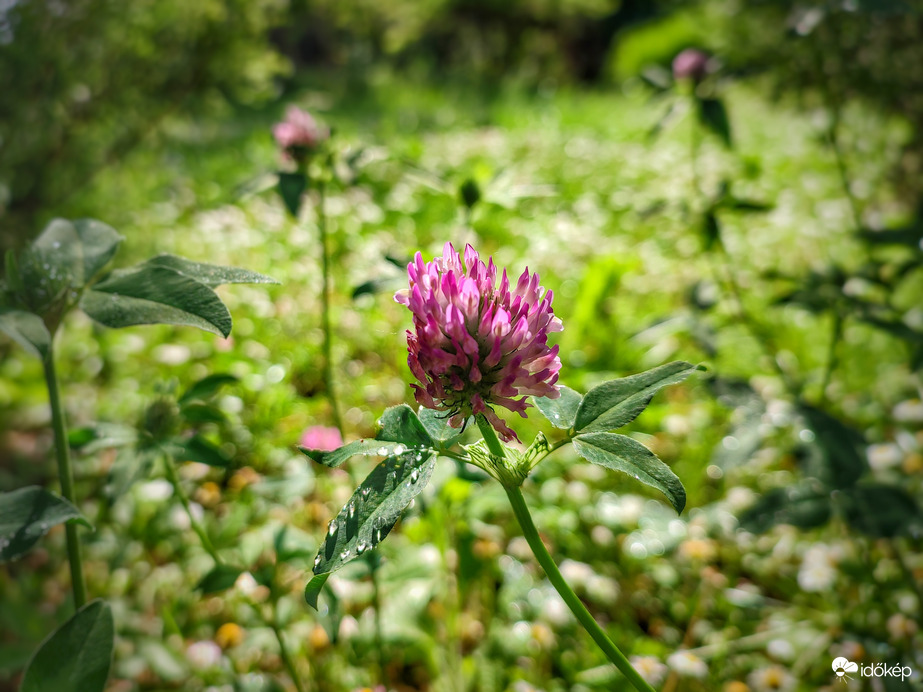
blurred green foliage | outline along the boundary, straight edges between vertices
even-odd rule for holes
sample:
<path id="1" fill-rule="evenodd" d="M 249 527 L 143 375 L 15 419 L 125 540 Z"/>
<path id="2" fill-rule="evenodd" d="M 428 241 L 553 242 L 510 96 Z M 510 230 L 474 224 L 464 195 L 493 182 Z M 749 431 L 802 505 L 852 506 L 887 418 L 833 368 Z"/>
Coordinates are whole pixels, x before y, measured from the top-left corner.
<path id="1" fill-rule="evenodd" d="M 0 246 L 7 246 L 33 234 L 55 209 L 83 191 L 100 170 L 117 162 L 155 130 L 167 116 L 204 117 L 217 100 L 249 105 L 277 95 L 274 78 L 288 70 L 288 63 L 270 46 L 268 30 L 281 19 L 286 0 L 206 0 L 192 3 L 181 0 L 139 0 L 125 3 L 111 0 L 75 0 L 64 4 L 47 0 L 8 3 L 0 11 L 0 145 L 0 216 L 4 229 Z"/>
<path id="2" fill-rule="evenodd" d="M 335 356 L 349 441 L 375 432 L 376 413 L 410 398 L 403 334 L 408 317 L 389 297 L 404 273 L 396 267 L 419 250 L 429 259 L 449 240 L 471 242 L 501 265 L 540 272 L 564 321 L 562 382 L 579 390 L 677 358 L 706 363 L 714 377 L 668 390 L 632 425 L 630 434 L 654 451 L 686 482 L 689 508 L 679 517 L 652 495 L 565 455 L 547 458 L 525 489 L 543 536 L 594 614 L 631 653 L 661 660 L 686 646 L 708 665 L 703 678 L 674 672 L 678 690 L 812 690 L 833 684 L 828 660 L 911 661 L 922 670 L 919 499 L 923 492 L 918 16 L 899 3 L 294 3 L 276 15 L 273 4 L 250 3 L 260 17 L 283 16 L 270 36 L 300 69 L 283 87 L 336 130 L 339 159 L 353 163 L 327 198 L 335 272 Z M 119 689 L 276 689 L 284 677 L 273 639 L 254 609 L 277 603 L 303 675 L 331 692 L 373 685 L 385 678 L 395 689 L 449 689 L 460 675 L 474 690 L 584 692 L 620 688 L 586 638 L 565 615 L 519 540 L 501 491 L 443 459 L 427 489 L 381 549 L 381 603 L 374 602 L 367 568 L 354 563 L 321 596 L 321 615 L 305 615 L 301 589 L 328 522 L 349 497 L 351 483 L 342 470 L 318 472 L 294 448 L 305 427 L 329 423 L 321 367 L 316 191 L 308 191 L 300 220 L 294 224 L 271 189 L 279 162 L 268 131 L 285 106 L 233 90 L 241 83 L 209 61 L 206 73 L 227 86 L 190 91 L 188 102 L 141 89 L 159 70 L 123 72 L 117 60 L 90 63 L 114 71 L 136 95 L 94 112 L 71 129 L 71 92 L 39 77 L 0 72 L 0 82 L 32 84 L 36 99 L 3 97 L 3 110 L 19 114 L 12 138 L 4 132 L 0 167 L 59 192 L 29 213 L 100 216 L 129 237 L 134 259 L 155 250 L 246 266 L 283 281 L 223 294 L 236 317 L 232 340 L 163 328 L 104 330 L 73 314 L 60 366 L 74 426 L 133 421 L 177 378 L 180 389 L 220 372 L 236 376 L 192 428 L 218 448 L 226 468 L 186 462 L 178 471 L 215 547 L 232 565 L 248 566 L 257 585 L 212 596 L 194 591 L 214 561 L 201 549 L 158 467 L 111 499 L 112 476 L 140 460 L 111 448 L 81 447 L 78 473 L 80 508 L 99 530 L 86 538 L 90 592 L 108 594 L 119 617 L 114 669 Z M 63 536 L 53 530 L 23 564 L 0 571 L 0 675 L 12 678 L 46 633 L 65 618 Z M 0 488 L 49 483 L 47 416 L 39 368 L 8 341 L 0 343 Z M 698 141 L 698 167 L 689 160 L 695 113 L 678 110 L 649 138 L 665 104 L 635 78 L 651 62 L 667 69 L 674 53 L 694 43 L 716 53 L 724 67 L 712 77 L 721 89 L 735 149 L 722 146 L 717 136 Z M 112 149 L 122 108 L 129 123 L 169 108 L 161 128 L 129 149 Z M 54 152 L 31 122 L 65 123 L 48 131 L 71 142 L 49 165 L 16 154 L 30 140 Z M 31 48 L 81 83 L 71 52 L 42 38 Z M 199 668 L 190 649 L 198 643 L 221 643 L 219 663 Z M 170 84 L 188 85 L 177 51 L 158 51 L 147 65 L 179 63 Z M 579 89 L 567 81 L 613 74 L 619 83 Z M 277 69 L 265 33 L 253 32 L 251 46 Z M 92 56 L 106 52 L 76 27 L 74 44 Z M 3 241 L 27 209 L 7 205 Z M 555 432 L 533 412 L 523 434 Z M 377 651 L 373 611 L 384 613 L 384 648 Z M 41 111 L 41 94 L 54 92 L 62 105 Z M 9 16 L 45 6 L 20 3 Z M 114 42 L 132 40 L 107 24 Z M 242 629 L 241 640 L 228 637 L 228 624 Z"/>

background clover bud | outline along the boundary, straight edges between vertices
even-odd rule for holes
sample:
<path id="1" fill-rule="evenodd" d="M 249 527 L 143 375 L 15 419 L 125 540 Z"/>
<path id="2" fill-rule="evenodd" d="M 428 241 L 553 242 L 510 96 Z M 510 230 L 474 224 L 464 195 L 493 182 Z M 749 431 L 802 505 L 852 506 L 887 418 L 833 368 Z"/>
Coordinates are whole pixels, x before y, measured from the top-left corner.
<path id="1" fill-rule="evenodd" d="M 284 152 L 286 156 L 297 161 L 303 160 L 324 141 L 330 137 L 329 129 L 321 125 L 307 112 L 295 106 L 289 106 L 286 111 L 285 117 L 283 121 L 273 126 L 272 133 L 277 144 Z"/>
<path id="2" fill-rule="evenodd" d="M 681 51 L 674 59 L 672 65 L 673 75 L 676 80 L 690 79 L 696 82 L 699 82 L 706 77 L 709 72 L 711 72 L 710 57 L 707 53 L 695 48 L 691 48 Z"/>
<path id="3" fill-rule="evenodd" d="M 408 266 L 410 288 L 396 293 L 395 299 L 413 312 L 414 330 L 407 333 L 409 367 L 420 383 L 413 385 L 417 402 L 428 408 L 448 412 L 452 427 L 460 427 L 469 415 L 483 414 L 504 441 L 518 440 L 516 433 L 497 416 L 492 407 L 500 405 L 525 417 L 528 395 L 557 399 L 559 392 L 555 385 L 561 365 L 557 346 L 548 347 L 548 333 L 562 330 L 562 324 L 552 311 L 553 291 L 546 292 L 539 284 L 539 277 L 526 269 L 512 288 L 505 269 L 498 281 L 497 269 L 491 258 L 486 266 L 469 244 L 464 250 L 464 263 L 451 243 L 445 244 L 442 257 L 425 264 L 419 251 Z"/>
<path id="4" fill-rule="evenodd" d="M 322 426 L 313 426 L 306 429 L 302 434 L 300 440 L 300 446 L 313 450 L 324 451 L 331 451 L 341 447 L 344 443 L 340 432 L 336 427 Z"/>

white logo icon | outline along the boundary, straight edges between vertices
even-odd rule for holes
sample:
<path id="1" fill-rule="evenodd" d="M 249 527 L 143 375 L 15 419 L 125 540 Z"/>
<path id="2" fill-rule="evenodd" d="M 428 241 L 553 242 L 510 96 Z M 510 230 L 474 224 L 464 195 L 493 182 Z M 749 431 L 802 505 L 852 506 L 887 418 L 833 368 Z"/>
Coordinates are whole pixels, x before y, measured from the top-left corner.
<path id="1" fill-rule="evenodd" d="M 860 670 L 858 664 L 850 661 L 844 657 L 838 657 L 832 661 L 832 669 L 840 680 L 845 683 L 850 679 L 851 679 L 848 673 L 856 673 Z"/>

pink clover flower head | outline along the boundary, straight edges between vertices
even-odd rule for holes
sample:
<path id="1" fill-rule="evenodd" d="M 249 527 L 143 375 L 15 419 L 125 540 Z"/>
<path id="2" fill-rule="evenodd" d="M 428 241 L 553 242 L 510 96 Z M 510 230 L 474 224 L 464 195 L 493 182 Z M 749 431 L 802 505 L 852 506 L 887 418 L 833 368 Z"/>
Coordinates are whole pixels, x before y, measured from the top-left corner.
<path id="1" fill-rule="evenodd" d="M 310 450 L 325 451 L 333 451 L 344 445 L 344 441 L 337 427 L 313 426 L 306 429 L 302 434 L 300 441 L 300 446 Z"/>
<path id="2" fill-rule="evenodd" d="M 324 141 L 329 138 L 329 129 L 321 125 L 307 112 L 295 106 L 289 106 L 286 111 L 285 117 L 283 121 L 273 126 L 272 133 L 279 147 L 283 149 L 287 156 L 294 159 L 304 158 L 306 154 L 314 150 Z"/>
<path id="3" fill-rule="evenodd" d="M 673 75 L 676 80 L 689 79 L 698 82 L 705 78 L 712 69 L 710 56 L 706 53 L 698 49 L 693 48 L 689 48 L 680 52 L 674 59 L 672 65 Z"/>
<path id="4" fill-rule="evenodd" d="M 409 288 L 398 292 L 394 298 L 413 312 L 414 331 L 407 331 L 408 365 L 420 384 L 413 384 L 416 401 L 426 408 L 448 412 L 450 426 L 459 428 L 470 415 L 483 414 L 504 441 L 519 440 L 516 434 L 491 408 L 498 404 L 526 418 L 527 396 L 555 398 L 561 395 L 555 385 L 561 365 L 557 346 L 548 347 L 548 333 L 562 331 L 562 324 L 552 311 L 553 291 L 546 292 L 539 284 L 539 276 L 526 269 L 512 286 L 504 269 L 500 278 L 492 259 L 486 265 L 470 245 L 466 246 L 463 261 L 450 242 L 445 244 L 442 257 L 425 264 L 419 251 L 408 266 Z"/>

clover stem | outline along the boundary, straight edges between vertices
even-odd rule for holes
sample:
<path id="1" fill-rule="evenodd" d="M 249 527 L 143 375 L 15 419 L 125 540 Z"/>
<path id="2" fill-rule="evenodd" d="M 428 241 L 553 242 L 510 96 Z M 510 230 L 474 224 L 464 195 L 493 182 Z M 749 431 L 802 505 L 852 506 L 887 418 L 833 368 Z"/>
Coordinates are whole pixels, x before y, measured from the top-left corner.
<path id="1" fill-rule="evenodd" d="M 69 451 L 66 422 L 55 369 L 53 349 L 51 344 L 43 361 L 44 371 L 51 409 L 56 457 L 62 494 L 67 501 L 76 506 L 73 473 Z M 85 604 L 87 597 L 79 538 L 76 524 L 66 523 L 65 530 L 67 551 L 70 570 L 75 609 L 79 610 Z"/>
<path id="2" fill-rule="evenodd" d="M 224 564 L 210 540 L 205 529 L 192 512 L 189 500 L 181 486 L 174 460 L 169 454 L 165 454 L 163 457 L 166 474 L 189 519 L 191 527 L 198 537 L 203 548 L 214 561 L 216 565 L 220 565 Z"/>
<path id="3" fill-rule="evenodd" d="M 831 327 L 831 332 L 826 365 L 821 381 L 819 397 L 819 405 L 824 406 L 827 396 L 827 390 L 831 381 L 832 375 L 838 364 L 837 347 L 843 333 L 844 319 L 837 305 L 833 307 L 833 321 Z"/>
<path id="4" fill-rule="evenodd" d="M 581 624 L 608 658 L 639 692 L 654 692 L 653 688 L 644 680 L 596 621 L 563 577 L 544 544 L 536 528 L 519 487 L 503 485 L 524 535 L 537 560 L 552 584 Z"/>
<path id="5" fill-rule="evenodd" d="M 165 454 L 163 458 L 166 474 L 189 519 L 191 527 L 198 537 L 201 545 L 217 565 L 225 564 L 209 538 L 205 529 L 193 514 L 188 497 L 181 486 L 174 459 L 169 454 Z M 266 618 L 258 607 L 251 602 L 250 604 L 262 620 L 273 630 L 279 646 L 280 656 L 298 692 L 306 692 L 283 638 L 281 630 L 278 624 L 278 610 L 277 603 L 278 599 L 274 597 L 272 601 L 272 620 Z"/>
<path id="6" fill-rule="evenodd" d="M 483 414 L 476 414 L 476 422 L 484 440 L 486 443 L 491 454 L 502 459 L 506 456 L 503 448 L 491 424 Z"/>
<path id="7" fill-rule="evenodd" d="M 325 205 L 325 182 L 322 178 L 318 183 L 318 190 L 319 198 L 317 212 L 322 258 L 322 285 L 321 298 L 323 342 L 323 378 L 334 424 L 342 436 L 344 431 L 336 394 L 333 371 L 332 348 L 332 334 L 330 312 L 330 297 L 331 291 L 330 268 L 330 258 Z"/>
<path id="8" fill-rule="evenodd" d="M 272 604 L 273 615 L 273 619 L 268 623 L 274 634 L 278 644 L 281 658 L 284 665 L 296 689 L 300 692 L 305 692 L 305 688 L 297 671 L 297 669 L 286 644 L 285 644 L 282 631 L 277 622 L 278 614 L 277 604 L 274 600 Z"/>

